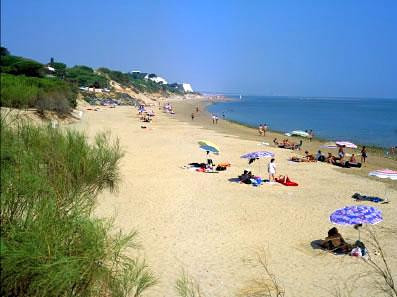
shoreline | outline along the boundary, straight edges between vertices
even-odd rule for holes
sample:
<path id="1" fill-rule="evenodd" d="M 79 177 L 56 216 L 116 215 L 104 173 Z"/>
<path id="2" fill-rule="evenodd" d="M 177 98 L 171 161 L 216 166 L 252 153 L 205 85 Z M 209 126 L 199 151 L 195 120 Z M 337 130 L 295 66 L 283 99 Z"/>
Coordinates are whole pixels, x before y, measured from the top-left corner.
<path id="1" fill-rule="evenodd" d="M 382 151 L 382 153 L 385 151 L 389 151 L 390 147 L 383 146 L 372 144 L 366 144 L 360 143 L 355 141 L 354 143 L 358 146 L 358 149 L 360 149 L 364 146 L 368 149 L 379 151 Z M 208 114 L 212 114 L 207 109 L 210 105 L 217 104 L 218 102 L 233 101 L 239 101 L 239 99 L 233 98 L 227 98 L 227 100 L 221 100 L 209 101 L 207 105 L 206 106 L 206 110 Z M 247 128 L 257 129 L 257 126 L 243 123 L 235 120 L 229 119 L 226 118 L 225 120 L 244 126 L 249 127 Z M 330 138 L 322 137 L 317 137 L 317 136 L 313 138 L 315 139 L 322 142 L 330 142 L 335 141 Z M 287 133 L 290 131 L 274 130 L 271 129 L 267 131 L 269 131 L 283 135 L 285 137 L 285 133 Z M 370 98 L 362 98 L 356 97 L 358 98 L 350 98 L 353 99 L 372 99 Z M 384 98 L 382 99 L 397 100 L 394 98 Z M 289 98 L 289 96 L 281 96 L 279 97 L 285 98 Z M 316 97 L 303 97 L 306 98 L 318 98 Z M 327 97 L 329 98 L 337 98 L 339 97 Z M 291 98 L 295 98 L 295 96 L 291 96 Z"/>
<path id="2" fill-rule="evenodd" d="M 265 136 L 259 136 L 257 128 L 231 120 L 219 118 L 218 124 L 212 124 L 210 112 L 206 109 L 211 105 L 217 102 L 204 97 L 200 99 L 189 99 L 173 101 L 173 104 L 176 110 L 175 118 L 180 121 L 194 125 L 199 125 L 204 129 L 213 130 L 230 136 L 227 137 L 235 137 L 247 140 L 253 140 L 258 141 L 258 150 L 263 150 L 267 147 L 275 148 L 272 142 L 274 138 L 282 139 L 287 138 L 297 142 L 302 139 L 303 145 L 301 151 L 291 151 L 293 154 L 302 156 L 306 149 L 311 153 L 315 154 L 320 149 L 325 155 L 328 151 L 335 155 L 336 149 L 319 148 L 323 144 L 331 140 L 314 137 L 310 143 L 307 139 L 295 136 L 288 137 L 281 131 L 268 130 Z M 350 168 L 338 168 L 348 174 L 352 174 L 362 176 L 372 180 L 368 175 L 370 171 L 378 169 L 387 168 L 397 171 L 397 160 L 384 157 L 384 148 L 370 146 L 366 146 L 369 157 L 366 163 L 359 170 L 353 170 Z M 391 187 L 397 190 L 397 186 L 389 179 L 382 179 L 381 181 Z M 358 160 L 360 160 L 359 154 L 361 145 L 358 145 L 359 148 L 354 151 Z M 267 142 L 270 146 L 259 145 L 259 142 Z M 195 112 L 195 118 L 191 121 L 191 113 Z M 352 153 L 352 149 L 347 149 L 347 153 Z M 194 110 L 198 105 L 199 113 Z"/>

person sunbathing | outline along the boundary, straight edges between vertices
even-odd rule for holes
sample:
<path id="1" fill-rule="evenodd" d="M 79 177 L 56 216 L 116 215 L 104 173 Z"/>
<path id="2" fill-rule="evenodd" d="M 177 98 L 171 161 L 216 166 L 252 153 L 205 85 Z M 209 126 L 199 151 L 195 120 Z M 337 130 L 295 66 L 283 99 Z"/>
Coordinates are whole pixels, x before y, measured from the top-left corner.
<path id="1" fill-rule="evenodd" d="M 304 158 L 305 158 L 309 161 L 316 161 L 316 159 L 314 155 L 313 154 L 309 154 L 309 152 L 307 151 L 305 151 L 305 155 Z"/>
<path id="2" fill-rule="evenodd" d="M 346 243 L 342 236 L 338 231 L 336 227 L 332 227 L 328 232 L 328 236 L 320 243 L 321 247 L 327 250 L 329 250 L 336 253 L 348 253 L 351 251 L 352 247 L 350 244 Z"/>
<path id="3" fill-rule="evenodd" d="M 316 162 L 316 160 L 312 160 L 305 157 L 292 156 L 290 159 L 290 161 L 297 162 Z"/>
<path id="4" fill-rule="evenodd" d="M 294 147 L 295 150 L 300 150 L 303 144 L 303 142 L 301 139 L 298 145 L 297 143 Z"/>
<path id="5" fill-rule="evenodd" d="M 355 157 L 355 154 L 352 154 L 349 160 L 349 163 L 357 163 L 357 161 Z"/>
<path id="6" fill-rule="evenodd" d="M 332 164 L 335 164 L 336 163 L 335 158 L 332 154 L 333 153 L 328 153 L 328 155 L 326 159 L 325 158 L 325 162 Z"/>
<path id="7" fill-rule="evenodd" d="M 238 177 L 240 181 L 241 182 L 247 184 L 251 184 L 251 178 L 253 178 L 254 177 L 251 172 L 251 171 L 244 170 L 243 174 Z"/>
<path id="8" fill-rule="evenodd" d="M 274 137 L 273 142 L 277 147 L 279 144 L 279 143 L 276 137 L 275 139 Z"/>
<path id="9" fill-rule="evenodd" d="M 279 148 L 284 148 L 286 143 L 286 140 L 284 139 L 283 138 L 282 142 L 277 144 Z"/>
<path id="10" fill-rule="evenodd" d="M 292 151 L 295 147 L 295 143 L 293 142 L 289 142 L 288 139 L 287 140 L 284 147 L 286 149 L 292 149 Z"/>

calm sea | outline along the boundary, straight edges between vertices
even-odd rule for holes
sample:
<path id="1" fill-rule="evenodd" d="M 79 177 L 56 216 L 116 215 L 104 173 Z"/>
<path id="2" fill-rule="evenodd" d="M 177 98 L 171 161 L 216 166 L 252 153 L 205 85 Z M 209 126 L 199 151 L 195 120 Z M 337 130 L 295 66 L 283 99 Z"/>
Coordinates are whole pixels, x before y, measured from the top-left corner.
<path id="1" fill-rule="evenodd" d="M 397 146 L 397 99 L 355 98 L 332 98 L 286 97 L 243 96 L 243 98 L 228 102 L 220 102 L 209 106 L 208 111 L 217 114 L 220 118 L 224 114 L 226 119 L 234 120 L 243 124 L 256 127 L 261 123 L 266 123 L 272 130 L 286 132 L 294 130 L 305 130 L 312 129 L 317 137 L 333 140 L 343 140 L 361 144 L 385 147 Z"/>

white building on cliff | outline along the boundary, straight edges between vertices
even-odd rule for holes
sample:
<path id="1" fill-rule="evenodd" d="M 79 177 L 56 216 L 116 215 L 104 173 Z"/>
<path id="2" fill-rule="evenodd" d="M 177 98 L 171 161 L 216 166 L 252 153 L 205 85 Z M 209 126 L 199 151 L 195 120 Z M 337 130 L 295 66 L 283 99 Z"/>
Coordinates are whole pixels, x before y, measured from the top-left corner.
<path id="1" fill-rule="evenodd" d="M 188 83 L 182 83 L 182 85 L 184 92 L 189 93 L 193 92 L 193 90 L 190 84 Z"/>

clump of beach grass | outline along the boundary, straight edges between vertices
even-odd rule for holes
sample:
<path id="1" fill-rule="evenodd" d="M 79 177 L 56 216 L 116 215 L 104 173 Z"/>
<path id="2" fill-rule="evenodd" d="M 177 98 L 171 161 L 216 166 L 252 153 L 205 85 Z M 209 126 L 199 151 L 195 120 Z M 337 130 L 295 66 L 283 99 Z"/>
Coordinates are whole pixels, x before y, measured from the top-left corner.
<path id="1" fill-rule="evenodd" d="M 143 291 L 155 283 L 155 279 L 143 260 L 131 256 L 132 250 L 137 247 L 135 231 L 125 234 L 114 232 L 111 221 L 92 217 L 92 213 L 99 193 L 106 189 L 115 190 L 119 179 L 119 161 L 123 154 L 117 141 L 110 142 L 109 135 L 101 134 L 96 137 L 94 143 L 89 144 L 85 135 L 76 131 L 69 130 L 65 131 L 2 118 L 1 123 L 1 243 L 0 255 L 1 267 L 1 296 L 140 296 Z"/>
<path id="2" fill-rule="evenodd" d="M 175 289 L 178 295 L 178 296 L 183 297 L 204 297 L 204 296 L 201 291 L 199 286 L 184 270 L 181 277 L 176 281 Z"/>
<path id="3" fill-rule="evenodd" d="M 255 268 L 259 268 L 260 272 L 260 275 L 254 279 L 250 280 L 245 287 L 242 288 L 236 296 L 243 297 L 285 297 L 285 290 L 280 282 L 278 277 L 271 271 L 270 266 L 268 261 L 268 257 L 265 249 L 261 249 L 256 252 L 255 259 L 251 259 L 252 264 Z"/>

